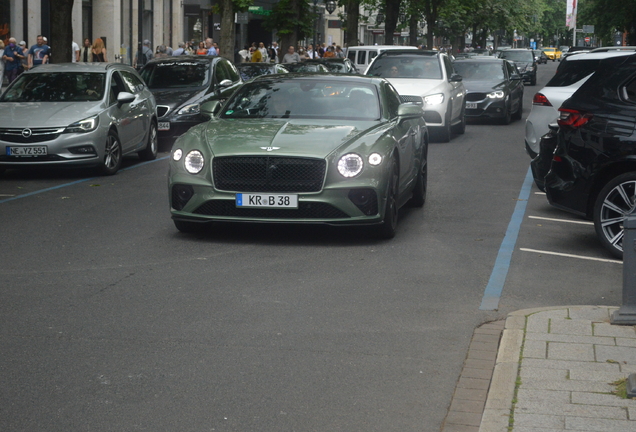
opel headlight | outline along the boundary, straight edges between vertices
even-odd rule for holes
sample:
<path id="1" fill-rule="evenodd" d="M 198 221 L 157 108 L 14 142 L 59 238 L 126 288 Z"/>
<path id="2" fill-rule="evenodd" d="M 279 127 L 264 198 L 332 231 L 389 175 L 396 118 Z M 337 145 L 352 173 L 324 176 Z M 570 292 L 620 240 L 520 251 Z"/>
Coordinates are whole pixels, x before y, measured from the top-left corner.
<path id="1" fill-rule="evenodd" d="M 362 171 L 363 167 L 363 159 L 359 155 L 352 153 L 342 156 L 338 162 L 338 170 L 341 175 L 345 177 L 349 178 L 353 177 L 357 175 Z"/>
<path id="2" fill-rule="evenodd" d="M 93 116 L 95 117 L 88 118 L 74 123 L 68 126 L 64 131 L 70 133 L 75 133 L 79 132 L 81 133 L 88 132 L 92 131 L 96 129 L 99 123 L 98 116 Z"/>
<path id="3" fill-rule="evenodd" d="M 192 174 L 197 174 L 203 169 L 205 160 L 201 152 L 197 150 L 192 150 L 186 155 L 184 163 L 186 171 Z"/>
<path id="4" fill-rule="evenodd" d="M 496 91 L 492 92 L 487 95 L 489 97 L 487 98 L 498 99 L 504 98 L 504 92 L 502 91 Z"/>
<path id="5" fill-rule="evenodd" d="M 198 114 L 200 111 L 200 104 L 196 103 L 198 104 L 191 104 L 184 107 L 179 110 L 177 114 L 180 115 L 189 115 Z"/>
<path id="6" fill-rule="evenodd" d="M 430 95 L 424 97 L 424 102 L 428 105 L 438 105 L 444 102 L 444 95 L 443 93 L 439 93 L 437 94 Z"/>

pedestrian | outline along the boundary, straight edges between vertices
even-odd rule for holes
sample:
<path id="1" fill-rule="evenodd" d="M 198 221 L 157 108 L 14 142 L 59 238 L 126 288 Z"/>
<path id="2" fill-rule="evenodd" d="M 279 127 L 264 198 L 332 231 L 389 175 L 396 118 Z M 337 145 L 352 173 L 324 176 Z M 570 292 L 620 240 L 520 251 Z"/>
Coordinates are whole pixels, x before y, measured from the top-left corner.
<path id="1" fill-rule="evenodd" d="M 5 66 L 5 55 L 4 57 L 5 46 L 4 42 L 0 39 L 0 90 L 2 87 L 4 78 Z"/>
<path id="2" fill-rule="evenodd" d="M 307 48 L 306 55 L 307 53 L 308 58 L 313 59 L 319 58 L 320 57 L 316 51 L 314 49 L 313 45 L 309 44 Z"/>
<path id="3" fill-rule="evenodd" d="M 18 75 L 19 75 L 28 69 L 28 52 L 27 45 L 25 41 L 20 41 L 18 45 L 18 47 L 22 54 L 21 63 L 18 71 Z"/>
<path id="4" fill-rule="evenodd" d="M 96 38 L 94 42 L 91 50 L 92 56 L 92 62 L 107 62 L 107 51 L 104 44 L 103 40 L 100 38 Z"/>
<path id="5" fill-rule="evenodd" d="M 323 58 L 335 58 L 336 56 L 336 55 L 332 46 L 328 46 L 324 54 Z"/>
<path id="6" fill-rule="evenodd" d="M 212 38 L 207 38 L 205 41 L 205 47 L 207 50 L 207 55 L 213 56 L 217 56 L 219 54 L 214 46 L 214 43 Z"/>
<path id="7" fill-rule="evenodd" d="M 72 62 L 78 62 L 79 60 L 80 49 L 78 44 L 73 41 L 72 44 Z"/>
<path id="8" fill-rule="evenodd" d="M 245 45 L 243 49 L 238 52 L 240 53 L 238 53 L 241 59 L 241 62 L 250 62 L 250 55 L 249 46 L 247 45 Z"/>
<path id="9" fill-rule="evenodd" d="M 173 51 L 172 55 L 175 56 L 177 56 L 184 55 L 186 51 L 185 50 L 185 44 L 184 42 L 180 42 L 178 43 L 178 47 L 177 49 Z"/>
<path id="10" fill-rule="evenodd" d="M 79 57 L 80 57 L 79 61 L 84 62 L 91 62 L 92 60 L 91 46 L 91 42 L 89 38 L 85 38 L 83 42 L 83 46 L 80 50 Z"/>
<path id="11" fill-rule="evenodd" d="M 150 47 L 150 41 L 146 39 L 140 47 L 140 48 L 135 55 L 133 62 L 133 66 L 136 68 L 140 68 L 153 59 L 153 53 Z M 141 64 L 139 61 L 140 53 L 141 51 Z"/>
<path id="12" fill-rule="evenodd" d="M 345 54 L 341 47 L 342 46 L 337 45 L 336 48 L 336 57 L 339 58 L 345 58 Z"/>
<path id="13" fill-rule="evenodd" d="M 263 57 L 261 51 L 258 49 L 256 49 L 252 54 L 251 58 L 251 62 L 258 63 L 265 61 L 263 59 Z"/>
<path id="14" fill-rule="evenodd" d="M 196 55 L 207 55 L 208 51 L 205 46 L 205 44 L 202 40 L 201 42 L 199 42 L 198 48 L 196 51 Z"/>
<path id="15" fill-rule="evenodd" d="M 7 46 L 4 50 L 2 57 L 5 63 L 5 71 L 9 84 L 14 81 L 17 77 L 21 68 L 21 61 L 24 57 L 23 53 L 19 46 L 16 43 L 16 38 L 11 37 Z"/>
<path id="16" fill-rule="evenodd" d="M 269 61 L 269 57 L 266 47 L 265 49 L 265 45 L 262 41 L 261 43 L 260 41 L 258 49 L 261 53 L 262 58 L 262 62 L 267 62 Z"/>
<path id="17" fill-rule="evenodd" d="M 50 51 L 50 47 L 45 44 L 44 37 L 41 35 L 37 35 L 37 43 L 31 47 L 28 51 L 28 56 L 27 69 L 31 69 L 40 65 L 45 64 L 49 62 Z"/>
<path id="18" fill-rule="evenodd" d="M 155 58 L 161 58 L 166 57 L 168 56 L 167 51 L 167 49 L 165 45 L 159 45 L 157 48 L 157 54 L 156 52 Z"/>
<path id="19" fill-rule="evenodd" d="M 220 55 L 220 49 L 218 45 L 218 43 L 214 42 L 213 44 L 213 48 L 214 47 L 216 51 L 216 55 Z"/>
<path id="20" fill-rule="evenodd" d="M 288 52 L 284 55 L 283 59 L 283 63 L 294 63 L 299 62 L 301 61 L 300 57 L 298 53 L 295 53 L 295 49 L 292 45 L 288 48 Z"/>
<path id="21" fill-rule="evenodd" d="M 279 61 L 278 59 L 276 50 L 273 48 L 269 48 L 268 50 L 268 54 L 269 62 L 272 63 L 278 63 Z"/>

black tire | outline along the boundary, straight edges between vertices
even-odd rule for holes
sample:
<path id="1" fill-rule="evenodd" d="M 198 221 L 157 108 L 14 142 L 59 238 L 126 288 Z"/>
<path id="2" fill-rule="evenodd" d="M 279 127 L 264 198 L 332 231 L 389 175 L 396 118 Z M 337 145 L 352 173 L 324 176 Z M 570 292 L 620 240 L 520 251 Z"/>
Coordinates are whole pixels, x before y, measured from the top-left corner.
<path id="1" fill-rule="evenodd" d="M 148 134 L 148 140 L 146 148 L 138 153 L 139 157 L 144 161 L 148 161 L 156 159 L 158 152 L 158 138 L 157 127 L 154 121 L 152 121 Z"/>
<path id="2" fill-rule="evenodd" d="M 452 131 L 451 130 L 451 117 L 450 113 L 451 111 L 451 107 L 449 104 L 448 111 L 445 116 L 445 126 L 436 128 L 436 137 L 438 142 L 444 143 L 448 143 L 450 140 Z"/>
<path id="3" fill-rule="evenodd" d="M 196 233 L 200 231 L 201 231 L 202 225 L 201 223 L 187 221 L 177 220 L 173 220 L 175 226 L 180 232 L 185 233 Z"/>
<path id="4" fill-rule="evenodd" d="M 533 74 L 530 85 L 533 86 L 535 86 L 537 82 L 537 80 L 536 71 L 535 74 Z"/>
<path id="5" fill-rule="evenodd" d="M 506 105 L 505 110 L 504 116 L 500 119 L 500 123 L 504 125 L 508 125 L 511 123 L 512 115 L 510 110 L 511 110 L 510 106 Z"/>
<path id="6" fill-rule="evenodd" d="M 390 177 L 388 181 L 386 201 L 384 212 L 383 220 L 377 231 L 378 237 L 385 239 L 390 239 L 395 236 L 398 217 L 398 198 L 399 176 L 398 166 L 396 160 L 392 159 L 390 170 Z"/>
<path id="7" fill-rule="evenodd" d="M 520 98 L 518 108 L 516 112 L 512 115 L 512 119 L 516 120 L 520 120 L 522 119 L 523 105 L 523 93 Z"/>
<path id="8" fill-rule="evenodd" d="M 594 224 L 597 235 L 603 246 L 614 256 L 621 259 L 623 255 L 623 249 L 622 245 L 623 237 L 623 221 L 631 211 L 634 204 L 633 200 L 636 192 L 636 172 L 629 172 L 618 176 L 605 185 L 598 195 L 594 206 L 593 215 Z"/>
<path id="9" fill-rule="evenodd" d="M 114 175 L 121 167 L 123 156 L 122 146 L 117 134 L 113 129 L 108 134 L 105 146 L 104 157 L 103 163 L 100 170 L 103 175 Z"/>
<path id="10" fill-rule="evenodd" d="M 422 151 L 421 164 L 413 191 L 412 196 L 409 202 L 410 206 L 419 208 L 424 206 L 426 201 L 427 187 L 427 150 L 428 146 L 425 140 Z"/>
<path id="11" fill-rule="evenodd" d="M 453 131 L 458 134 L 461 135 L 465 133 L 466 125 L 465 106 L 465 102 L 460 115 L 461 120 L 462 121 L 458 124 L 454 126 Z"/>

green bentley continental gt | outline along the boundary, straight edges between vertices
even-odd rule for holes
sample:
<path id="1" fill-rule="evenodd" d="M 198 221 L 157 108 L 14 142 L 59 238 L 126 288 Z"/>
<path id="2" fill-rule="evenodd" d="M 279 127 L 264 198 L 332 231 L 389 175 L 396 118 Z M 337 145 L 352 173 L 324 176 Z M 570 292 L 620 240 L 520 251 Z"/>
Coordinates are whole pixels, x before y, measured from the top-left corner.
<path id="1" fill-rule="evenodd" d="M 244 85 L 222 106 L 217 101 L 204 104 L 201 109 L 211 115 L 211 120 L 192 128 L 175 142 L 171 152 L 169 176 L 169 193 L 172 218 L 178 230 L 192 233 L 204 223 L 218 221 L 235 221 L 345 225 L 375 225 L 379 236 L 391 239 L 395 234 L 399 208 L 407 203 L 417 207 L 423 206 L 426 198 L 428 133 L 421 106 L 413 103 L 402 103 L 397 92 L 387 80 L 375 77 L 320 74 L 264 75 Z"/>

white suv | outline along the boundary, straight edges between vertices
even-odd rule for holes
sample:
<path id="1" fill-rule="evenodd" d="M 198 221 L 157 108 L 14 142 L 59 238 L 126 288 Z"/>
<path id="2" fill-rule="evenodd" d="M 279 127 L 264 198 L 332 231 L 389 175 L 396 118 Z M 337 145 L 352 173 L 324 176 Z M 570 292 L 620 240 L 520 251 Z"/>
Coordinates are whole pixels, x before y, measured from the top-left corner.
<path id="1" fill-rule="evenodd" d="M 597 69 L 601 60 L 606 58 L 633 55 L 634 51 L 610 51 L 608 52 L 587 52 L 575 53 L 563 59 L 555 75 L 544 88 L 534 95 L 532 109 L 526 121 L 525 134 L 525 148 L 530 157 L 534 159 L 538 154 L 541 137 L 549 131 L 548 125 L 555 122 L 559 116 L 558 110 L 564 101 L 570 97 Z"/>
<path id="2" fill-rule="evenodd" d="M 459 135 L 464 133 L 466 124 L 465 115 L 465 100 L 466 92 L 461 76 L 456 73 L 450 59 L 446 54 L 435 51 L 411 50 L 393 50 L 383 52 L 376 57 L 366 70 L 365 75 L 382 77 L 390 81 L 400 95 L 403 102 L 411 102 L 423 105 L 425 120 L 434 138 L 441 142 L 449 142 L 452 128 Z"/>

